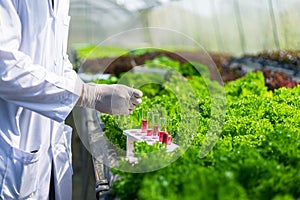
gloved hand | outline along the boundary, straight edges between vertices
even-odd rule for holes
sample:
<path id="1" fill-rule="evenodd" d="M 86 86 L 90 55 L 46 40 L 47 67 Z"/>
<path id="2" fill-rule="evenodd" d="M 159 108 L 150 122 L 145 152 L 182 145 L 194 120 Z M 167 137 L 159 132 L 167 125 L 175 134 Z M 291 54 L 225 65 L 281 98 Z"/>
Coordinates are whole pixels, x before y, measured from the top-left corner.
<path id="1" fill-rule="evenodd" d="M 95 109 L 98 111 L 109 114 L 131 114 L 136 105 L 140 104 L 142 101 L 141 99 L 142 95 L 142 91 L 120 84 L 111 84 L 113 85 L 104 84 L 84 83 L 82 93 L 76 105 L 81 107 L 85 107 Z"/>

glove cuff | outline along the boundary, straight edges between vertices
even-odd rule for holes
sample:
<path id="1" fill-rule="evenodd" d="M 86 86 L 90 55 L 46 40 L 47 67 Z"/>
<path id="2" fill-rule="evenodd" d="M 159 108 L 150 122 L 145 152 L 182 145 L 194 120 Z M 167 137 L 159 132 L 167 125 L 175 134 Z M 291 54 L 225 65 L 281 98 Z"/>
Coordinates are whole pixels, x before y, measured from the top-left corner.
<path id="1" fill-rule="evenodd" d="M 95 109 L 95 107 L 96 95 L 97 95 L 95 90 L 97 89 L 96 85 L 92 84 L 88 84 L 84 83 L 82 87 L 82 93 L 76 105 L 80 107 L 85 107 Z"/>

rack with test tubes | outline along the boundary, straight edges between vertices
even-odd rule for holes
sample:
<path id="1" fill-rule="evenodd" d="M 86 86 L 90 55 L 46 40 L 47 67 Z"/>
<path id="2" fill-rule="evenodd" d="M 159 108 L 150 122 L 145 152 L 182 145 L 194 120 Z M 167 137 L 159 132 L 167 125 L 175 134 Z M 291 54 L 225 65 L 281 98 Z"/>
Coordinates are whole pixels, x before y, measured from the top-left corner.
<path id="1" fill-rule="evenodd" d="M 167 131 L 167 118 L 165 117 L 160 116 L 160 114 L 149 111 L 146 115 L 142 114 L 141 127 L 140 129 L 133 129 L 125 130 L 124 129 L 123 134 L 127 136 L 126 153 L 127 157 L 134 157 L 134 142 L 145 141 L 148 143 L 146 144 L 152 145 L 157 142 L 161 143 L 166 144 L 166 151 L 169 152 L 173 152 L 176 148 L 180 147 L 172 142 L 172 137 Z"/>

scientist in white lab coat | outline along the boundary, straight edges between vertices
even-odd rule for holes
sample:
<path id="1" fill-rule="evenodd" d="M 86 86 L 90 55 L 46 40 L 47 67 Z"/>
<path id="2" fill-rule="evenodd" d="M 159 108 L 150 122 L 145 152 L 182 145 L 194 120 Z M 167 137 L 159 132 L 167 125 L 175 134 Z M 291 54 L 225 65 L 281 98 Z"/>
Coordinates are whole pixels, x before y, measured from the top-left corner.
<path id="1" fill-rule="evenodd" d="M 87 83 L 83 83 L 74 71 L 66 53 L 67 49 L 68 32 L 70 17 L 68 16 L 69 0 L 0 0 L 0 7 L 0 199 L 57 199 L 67 200 L 72 198 L 72 174 L 70 142 L 72 129 L 63 122 L 74 106 L 93 108 L 101 112 L 113 114 L 130 114 L 136 105 L 141 103 L 141 91 L 122 85 L 94 85 Z"/>

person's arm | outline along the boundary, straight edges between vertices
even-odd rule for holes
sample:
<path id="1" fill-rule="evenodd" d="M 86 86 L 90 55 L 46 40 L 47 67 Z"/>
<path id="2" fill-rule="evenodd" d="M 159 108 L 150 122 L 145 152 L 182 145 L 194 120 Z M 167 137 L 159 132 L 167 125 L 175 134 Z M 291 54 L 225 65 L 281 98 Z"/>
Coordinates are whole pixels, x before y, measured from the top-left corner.
<path id="1" fill-rule="evenodd" d="M 77 106 L 90 108 L 95 109 L 101 112 L 111 114 L 131 114 L 136 105 L 140 104 L 142 95 L 143 95 L 141 91 L 121 84 L 112 84 L 114 85 L 101 84 L 85 83 L 82 88 L 82 92 L 80 97 L 76 105 Z M 75 71 L 74 71 L 71 63 L 69 60 L 67 54 L 64 57 L 64 67 L 65 65 L 64 76 L 66 77 L 70 76 L 74 76 Z"/>
<path id="2" fill-rule="evenodd" d="M 76 103 L 82 91 L 82 82 L 75 72 L 64 77 L 48 71 L 42 66 L 33 64 L 33 63 L 30 57 L 19 50 L 21 39 L 21 26 L 18 14 L 17 13 L 11 0 L 1 0 L 0 3 L 0 98 L 15 104 L 26 108 L 58 121 L 62 121 L 65 119 Z"/>
<path id="3" fill-rule="evenodd" d="M 116 84 L 110 85 L 104 84 L 84 83 L 82 88 L 82 92 L 76 106 L 82 107 L 91 108 L 104 113 L 113 114 L 131 114 L 134 109 L 136 105 L 140 104 L 142 102 L 141 98 L 143 94 L 140 90 L 136 89 L 120 84 Z M 76 74 L 71 63 L 68 58 L 68 55 L 64 51 L 65 55 L 63 56 L 64 60 L 64 77 L 70 77 L 75 76 Z"/>

